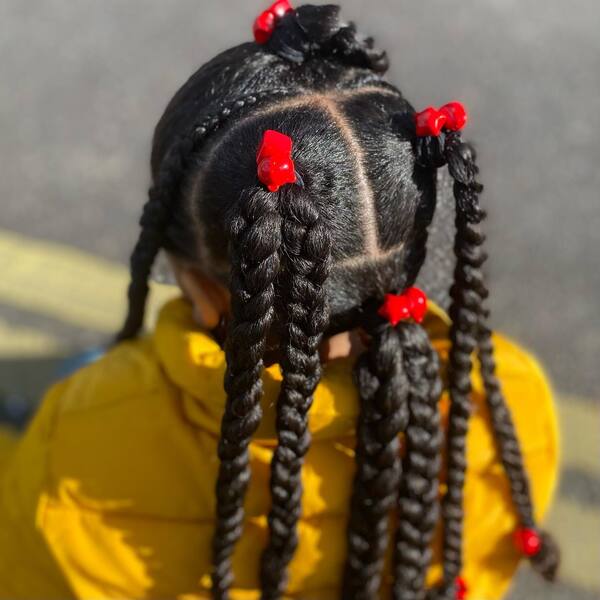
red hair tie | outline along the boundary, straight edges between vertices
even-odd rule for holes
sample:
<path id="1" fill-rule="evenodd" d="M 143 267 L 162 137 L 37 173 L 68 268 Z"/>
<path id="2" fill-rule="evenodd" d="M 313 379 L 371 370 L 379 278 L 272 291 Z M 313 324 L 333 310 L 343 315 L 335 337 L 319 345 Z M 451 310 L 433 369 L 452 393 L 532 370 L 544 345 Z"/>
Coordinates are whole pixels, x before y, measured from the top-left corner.
<path id="1" fill-rule="evenodd" d="M 432 107 L 428 107 L 415 115 L 416 133 L 418 137 L 439 136 L 442 130 L 461 131 L 469 119 L 465 107 L 459 102 L 451 102 L 438 109 Z"/>
<path id="2" fill-rule="evenodd" d="M 518 551 L 525 556 L 532 557 L 536 555 L 540 552 L 542 545 L 541 537 L 535 529 L 529 528 L 519 528 L 514 533 L 513 541 Z"/>
<path id="3" fill-rule="evenodd" d="M 455 584 L 456 594 L 455 593 L 456 600 L 466 600 L 468 593 L 468 587 L 463 577 L 458 576 L 455 580 Z"/>
<path id="4" fill-rule="evenodd" d="M 271 7 L 260 14 L 255 21 L 253 27 L 254 38 L 257 43 L 262 45 L 267 43 L 271 37 L 276 26 L 277 20 L 281 18 L 287 13 L 293 11 L 293 9 L 288 0 L 278 0 L 271 5 Z"/>
<path id="5" fill-rule="evenodd" d="M 272 130 L 267 130 L 264 134 L 257 155 L 257 171 L 259 180 L 267 187 L 270 192 L 277 192 L 281 186 L 288 184 L 295 183 L 297 180 L 294 163 L 291 157 L 292 145 L 292 139 L 282 133 Z"/>
<path id="6" fill-rule="evenodd" d="M 427 311 L 427 296 L 423 291 L 416 287 L 412 287 L 407 289 L 402 295 L 386 294 L 383 305 L 379 309 L 378 314 L 389 321 L 391 325 L 395 327 L 400 321 L 411 318 L 418 323 L 422 322 Z"/>

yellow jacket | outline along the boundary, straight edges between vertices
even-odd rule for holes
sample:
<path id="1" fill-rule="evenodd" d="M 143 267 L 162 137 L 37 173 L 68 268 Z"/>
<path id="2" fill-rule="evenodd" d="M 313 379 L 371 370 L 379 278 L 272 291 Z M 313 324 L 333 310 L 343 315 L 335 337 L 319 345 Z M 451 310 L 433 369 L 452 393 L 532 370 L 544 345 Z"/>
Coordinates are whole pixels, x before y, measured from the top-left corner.
<path id="1" fill-rule="evenodd" d="M 121 344 L 97 362 L 51 388 L 27 433 L 7 458 L 6 442 L 1 447 L 0 466 L 3 470 L 0 503 L 0 598 L 55 599 L 149 598 L 208 599 L 215 484 L 218 466 L 216 446 L 225 399 L 223 385 L 224 353 L 208 335 L 195 328 L 188 304 L 180 299 L 165 305 L 153 337 Z M 300 542 L 290 570 L 289 598 L 332 600 L 338 598 L 345 547 L 345 532 L 353 469 L 353 436 L 359 402 L 351 377 L 352 361 L 343 358 L 327 364 L 309 416 L 313 442 L 303 470 L 303 514 L 299 529 Z M 519 562 L 510 537 L 516 523 L 506 479 L 496 453 L 481 392 L 481 382 L 476 375 L 474 385 L 475 408 L 468 437 L 468 470 L 465 493 L 465 579 L 469 582 L 471 600 L 490 600 L 502 597 Z M 557 430 L 548 383 L 535 361 L 513 343 L 496 334 L 495 341 L 500 376 L 515 419 L 532 485 L 538 517 L 544 513 L 554 489 L 557 469 Z M 234 557 L 235 585 L 233 600 L 256 599 L 258 560 L 266 540 L 269 468 L 275 438 L 274 409 L 280 377 L 277 365 L 265 371 L 264 420 L 251 446 L 252 481 L 247 494 L 245 531 Z M 447 351 L 447 317 L 433 306 L 425 322 L 443 361 Z M 430 571 L 431 582 L 441 574 L 438 563 Z"/>

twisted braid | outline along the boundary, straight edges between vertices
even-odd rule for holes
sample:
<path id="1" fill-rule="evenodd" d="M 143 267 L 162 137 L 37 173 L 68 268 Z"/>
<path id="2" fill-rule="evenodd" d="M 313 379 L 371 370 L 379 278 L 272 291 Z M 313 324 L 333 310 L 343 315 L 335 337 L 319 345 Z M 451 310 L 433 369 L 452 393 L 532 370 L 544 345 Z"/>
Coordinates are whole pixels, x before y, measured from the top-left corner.
<path id="1" fill-rule="evenodd" d="M 262 557 L 261 569 L 262 599 L 278 599 L 283 592 L 287 581 L 286 569 L 297 546 L 297 524 L 301 511 L 301 470 L 304 456 L 310 446 L 310 435 L 308 429 L 308 411 L 312 403 L 313 394 L 321 375 L 319 345 L 328 323 L 328 311 L 324 285 L 328 275 L 330 260 L 330 235 L 314 201 L 304 189 L 294 186 L 281 191 L 281 210 L 283 218 L 282 276 L 279 283 L 282 296 L 281 309 L 285 316 L 285 329 L 283 333 L 281 366 L 284 378 L 277 406 L 278 445 L 274 454 L 271 470 L 272 507 L 269 516 L 270 541 Z"/>
<path id="2" fill-rule="evenodd" d="M 483 308 L 479 336 L 479 350 L 478 354 L 482 376 L 486 392 L 486 399 L 501 459 L 510 484 L 512 501 L 523 527 L 532 528 L 536 527 L 533 511 L 529 482 L 523 463 L 521 451 L 510 412 L 508 408 L 496 375 L 496 368 L 491 331 L 485 323 L 489 316 L 489 311 Z M 530 559 L 534 567 L 546 580 L 554 580 L 560 561 L 560 553 L 557 545 L 548 532 L 541 532 L 542 547 L 540 551 Z"/>
<path id="3" fill-rule="evenodd" d="M 218 453 L 221 462 L 216 487 L 216 502 L 217 520 L 213 543 L 213 598 L 226 600 L 233 577 L 231 563 L 233 548 L 241 535 L 244 515 L 243 502 L 250 476 L 248 449 L 251 437 L 258 427 L 262 414 L 261 409 L 263 358 L 267 336 L 275 317 L 275 282 L 280 269 L 279 251 L 281 243 L 281 219 L 278 208 L 277 196 L 259 188 L 242 192 L 239 216 L 233 219 L 230 233 L 232 316 L 226 347 L 227 367 L 225 382 L 227 401 L 222 422 Z"/>
<path id="4" fill-rule="evenodd" d="M 444 574 L 440 598 L 454 598 L 455 580 L 459 576 L 462 566 L 463 491 L 466 466 L 465 452 L 470 406 L 472 360 L 471 356 L 477 345 L 478 324 L 482 300 L 487 294 L 483 281 L 481 267 L 486 258 L 482 245 L 485 239 L 479 227 L 485 215 L 479 205 L 478 196 L 483 187 L 475 180 L 478 170 L 473 149 L 463 142 L 459 132 L 446 132 L 444 152 L 454 184 L 454 193 L 456 205 L 456 233 L 454 250 L 456 257 L 454 284 L 451 291 L 452 304 L 450 310 L 452 325 L 450 332 L 451 347 L 449 357 L 449 388 L 451 401 L 447 437 L 447 489 L 442 508 L 444 529 L 443 534 L 443 556 Z"/>
<path id="5" fill-rule="evenodd" d="M 348 532 L 348 551 L 343 581 L 342 597 L 360 600 L 378 598 L 384 554 L 389 537 L 389 514 L 396 504 L 401 472 L 399 433 L 405 431 L 409 418 L 408 405 L 409 383 L 404 369 L 402 344 L 398 330 L 378 319 L 375 325 L 367 324 L 367 330 L 372 339 L 369 348 L 358 359 L 355 368 L 355 374 L 360 400 L 360 412 L 357 431 L 356 462 L 357 468 L 354 481 Z"/>
<path id="6" fill-rule="evenodd" d="M 409 419 L 405 437 L 406 446 L 399 500 L 399 524 L 396 532 L 394 570 L 394 589 L 393 596 L 395 600 L 422 600 L 425 596 L 425 576 L 432 557 L 430 546 L 439 513 L 438 501 L 440 460 L 442 437 L 438 404 L 442 389 L 441 379 L 439 373 L 439 359 L 429 340 L 427 333 L 420 325 L 404 321 L 398 326 L 405 371 L 409 381 L 410 391 L 408 399 Z"/>
<path id="7" fill-rule="evenodd" d="M 481 268 L 487 257 L 482 246 L 485 239 L 480 226 L 486 215 L 479 205 L 478 197 L 483 187 L 475 180 L 478 173 L 474 149 L 462 142 L 460 132 L 446 132 L 439 138 L 422 138 L 417 141 L 417 157 L 420 164 L 438 167 L 447 162 L 450 173 L 454 180 L 454 193 L 456 205 L 456 224 L 455 253 L 457 258 L 450 313 L 453 323 L 450 334 L 452 344 L 449 359 L 449 382 L 451 401 L 447 442 L 447 492 L 443 502 L 444 543 L 443 548 L 444 577 L 441 588 L 432 590 L 429 597 L 438 600 L 455 598 L 455 581 L 462 567 L 462 550 L 463 490 L 466 465 L 465 444 L 470 408 L 472 353 L 477 348 L 486 394 L 486 398 L 501 459 L 510 483 L 512 499 L 522 526 L 535 527 L 529 485 L 513 423 L 496 375 L 491 332 L 486 323 L 490 312 L 483 305 L 488 296 Z M 547 580 L 555 577 L 559 561 L 559 550 L 551 535 L 541 531 L 542 549 L 531 559 L 534 566 Z"/>
<path id="8" fill-rule="evenodd" d="M 131 280 L 128 290 L 128 308 L 125 321 L 116 338 L 119 341 L 136 337 L 143 325 L 145 307 L 149 289 L 148 282 L 155 259 L 165 243 L 166 234 L 172 215 L 176 210 L 181 197 L 181 186 L 195 155 L 209 136 L 218 129 L 229 119 L 240 114 L 248 107 L 254 106 L 261 102 L 286 95 L 291 92 L 281 89 L 277 89 L 267 92 L 245 96 L 231 103 L 222 105 L 216 114 L 207 116 L 190 128 L 190 133 L 182 136 L 176 140 L 162 161 L 154 183 L 149 192 L 149 198 L 144 207 L 140 221 L 141 231 L 130 259 L 130 268 Z"/>

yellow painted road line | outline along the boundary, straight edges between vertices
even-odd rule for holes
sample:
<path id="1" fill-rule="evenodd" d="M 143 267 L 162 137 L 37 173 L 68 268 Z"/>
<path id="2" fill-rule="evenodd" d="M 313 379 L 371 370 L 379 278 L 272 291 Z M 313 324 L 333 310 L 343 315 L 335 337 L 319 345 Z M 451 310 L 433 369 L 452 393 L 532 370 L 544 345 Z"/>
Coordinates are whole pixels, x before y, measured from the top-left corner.
<path id="1" fill-rule="evenodd" d="M 600 511 L 596 508 L 583 506 L 574 500 L 561 498 L 555 502 L 546 526 L 555 536 L 562 550 L 560 574 L 560 580 L 597 593 L 600 599 Z"/>
<path id="2" fill-rule="evenodd" d="M 55 337 L 35 329 L 19 326 L 15 326 L 0 318 L 0 359 L 8 358 L 13 359 L 36 357 L 52 355 L 59 349 L 61 345 L 58 339 Z"/>
<path id="3" fill-rule="evenodd" d="M 600 412 L 597 402 L 582 399 L 572 396 L 562 395 L 558 404 L 559 412 L 559 420 L 563 438 L 562 459 L 563 466 L 577 467 L 600 478 Z M 600 541 L 600 529 L 597 535 Z"/>
<path id="4" fill-rule="evenodd" d="M 595 505 L 578 502 L 576 498 L 557 496 L 547 521 L 547 527 L 556 537 L 562 549 L 560 579 L 573 585 L 590 591 L 600 597 L 600 508 Z M 600 478 L 600 416 L 596 402 L 575 397 L 563 395 L 558 398 L 559 422 L 563 441 L 561 466 L 575 468 L 587 475 L 594 481 Z"/>
<path id="5" fill-rule="evenodd" d="M 0 229 L 0 302 L 54 318 L 71 325 L 108 334 L 116 331 L 124 315 L 126 286 L 129 278 L 126 268 L 75 249 L 52 243 L 41 241 Z M 164 302 L 178 293 L 175 287 L 152 284 L 149 315 L 153 315 Z"/>

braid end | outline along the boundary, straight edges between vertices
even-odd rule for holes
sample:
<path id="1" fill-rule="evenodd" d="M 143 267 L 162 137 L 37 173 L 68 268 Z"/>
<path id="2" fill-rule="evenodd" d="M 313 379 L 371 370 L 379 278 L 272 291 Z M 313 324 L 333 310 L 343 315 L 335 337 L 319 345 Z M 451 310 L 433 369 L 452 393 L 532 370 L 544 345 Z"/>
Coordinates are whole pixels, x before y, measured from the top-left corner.
<path id="1" fill-rule="evenodd" d="M 555 581 L 559 570 L 561 557 L 560 549 L 557 543 L 554 539 L 552 535 L 544 531 L 540 531 L 541 545 L 540 551 L 530 558 L 533 569 L 537 572 L 546 580 L 551 582 Z"/>

